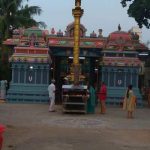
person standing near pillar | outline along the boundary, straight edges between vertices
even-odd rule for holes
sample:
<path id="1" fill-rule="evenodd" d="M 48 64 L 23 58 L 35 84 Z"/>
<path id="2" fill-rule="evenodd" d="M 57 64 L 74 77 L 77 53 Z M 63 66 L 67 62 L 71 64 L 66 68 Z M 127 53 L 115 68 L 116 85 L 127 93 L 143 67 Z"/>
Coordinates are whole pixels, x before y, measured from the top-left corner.
<path id="1" fill-rule="evenodd" d="M 49 112 L 54 112 L 55 110 L 54 106 L 55 108 L 55 80 L 54 79 L 50 82 L 52 83 L 48 86 L 49 98 L 50 101 L 49 106 Z"/>
<path id="2" fill-rule="evenodd" d="M 89 85 L 88 88 L 89 97 L 87 101 L 87 113 L 92 114 L 96 113 L 95 112 L 96 98 L 96 92 L 93 85 Z"/>
<path id="3" fill-rule="evenodd" d="M 106 112 L 106 103 L 105 105 L 107 94 L 107 88 L 104 82 L 102 82 L 100 89 L 100 91 L 98 93 L 98 98 L 100 102 L 100 108 L 101 112 L 100 110 L 101 114 L 105 114 Z"/>

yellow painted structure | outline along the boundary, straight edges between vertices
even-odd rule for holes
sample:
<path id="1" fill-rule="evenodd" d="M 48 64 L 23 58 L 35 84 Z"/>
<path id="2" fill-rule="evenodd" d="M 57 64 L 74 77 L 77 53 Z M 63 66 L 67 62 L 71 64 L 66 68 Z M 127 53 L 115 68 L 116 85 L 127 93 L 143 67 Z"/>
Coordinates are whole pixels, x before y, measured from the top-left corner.
<path id="1" fill-rule="evenodd" d="M 75 0 L 75 7 L 72 11 L 74 18 L 74 43 L 73 58 L 73 66 L 74 70 L 73 68 L 74 78 L 73 77 L 74 81 L 74 84 L 77 85 L 79 84 L 79 73 L 80 67 L 79 60 L 80 46 L 79 48 L 80 44 L 80 19 L 83 14 L 83 9 L 81 9 L 81 0 Z"/>

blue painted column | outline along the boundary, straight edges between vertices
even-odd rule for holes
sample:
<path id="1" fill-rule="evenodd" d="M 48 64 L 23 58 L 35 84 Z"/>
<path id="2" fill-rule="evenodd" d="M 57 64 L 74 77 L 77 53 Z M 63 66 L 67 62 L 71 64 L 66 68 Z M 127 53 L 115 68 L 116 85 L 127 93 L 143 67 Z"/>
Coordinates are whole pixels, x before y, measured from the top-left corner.
<path id="1" fill-rule="evenodd" d="M 49 71 L 47 67 L 47 84 L 49 84 Z"/>
<path id="2" fill-rule="evenodd" d="M 0 99 L 5 100 L 6 98 L 6 92 L 7 80 L 1 80 L 0 83 Z"/>
<path id="3" fill-rule="evenodd" d="M 124 84 L 125 82 L 124 87 L 126 87 L 127 79 L 127 70 L 125 68 L 125 77 Z"/>
<path id="4" fill-rule="evenodd" d="M 10 82 L 14 83 L 14 66 L 11 67 L 12 71 L 12 81 Z"/>
<path id="5" fill-rule="evenodd" d="M 28 66 L 24 65 L 25 72 L 23 73 L 25 74 L 24 77 L 24 83 L 26 83 L 27 73 L 27 67 Z"/>
<path id="6" fill-rule="evenodd" d="M 108 86 L 110 86 L 110 69 L 108 69 Z"/>
<path id="7" fill-rule="evenodd" d="M 43 72 L 44 68 L 42 66 L 41 68 L 41 84 L 43 84 Z"/>
<path id="8" fill-rule="evenodd" d="M 20 83 L 20 72 L 21 68 L 22 67 L 18 66 L 18 83 Z"/>

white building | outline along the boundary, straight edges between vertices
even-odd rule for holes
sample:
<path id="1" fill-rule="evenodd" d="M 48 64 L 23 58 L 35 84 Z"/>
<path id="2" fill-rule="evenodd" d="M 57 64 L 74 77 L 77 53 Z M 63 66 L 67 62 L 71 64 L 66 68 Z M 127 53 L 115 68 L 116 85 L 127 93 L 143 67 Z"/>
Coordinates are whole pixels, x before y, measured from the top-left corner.
<path id="1" fill-rule="evenodd" d="M 129 31 L 129 32 L 139 35 L 139 40 L 141 40 L 142 36 L 142 30 L 137 26 L 132 27 Z"/>

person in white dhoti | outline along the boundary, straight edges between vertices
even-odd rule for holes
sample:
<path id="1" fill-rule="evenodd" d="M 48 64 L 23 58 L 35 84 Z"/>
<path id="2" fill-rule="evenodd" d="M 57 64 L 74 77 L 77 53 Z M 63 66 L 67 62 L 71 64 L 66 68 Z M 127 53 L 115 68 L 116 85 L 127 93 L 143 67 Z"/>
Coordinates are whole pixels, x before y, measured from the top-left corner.
<path id="1" fill-rule="evenodd" d="M 52 80 L 50 85 L 48 86 L 49 98 L 50 102 L 49 106 L 49 110 L 50 112 L 54 112 L 55 110 L 54 106 L 55 108 L 55 84 L 54 86 L 55 80 Z"/>

